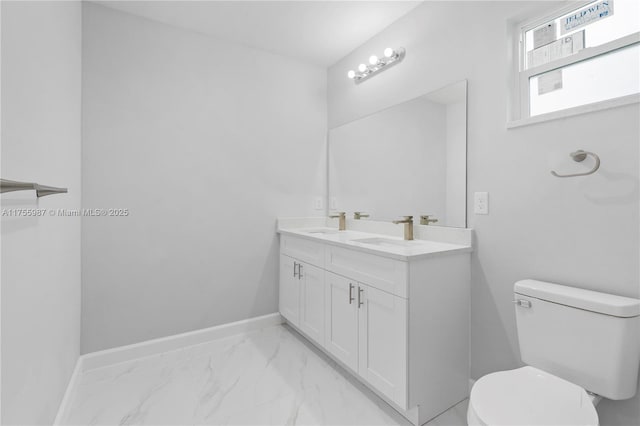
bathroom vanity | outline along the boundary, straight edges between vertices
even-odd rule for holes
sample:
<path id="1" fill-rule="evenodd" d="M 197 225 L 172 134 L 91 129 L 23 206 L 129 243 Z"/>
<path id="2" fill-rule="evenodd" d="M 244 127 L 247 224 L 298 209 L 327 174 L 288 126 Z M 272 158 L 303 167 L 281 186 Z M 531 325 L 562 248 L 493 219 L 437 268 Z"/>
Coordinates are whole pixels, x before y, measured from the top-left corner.
<path id="1" fill-rule="evenodd" d="M 450 228 L 454 238 L 448 238 L 446 228 L 418 227 L 418 233 L 435 232 L 439 241 L 420 239 L 407 241 L 395 235 L 400 229 L 393 224 L 358 221 L 359 229 L 340 231 L 316 220 L 313 226 L 303 220 L 283 220 L 279 220 L 280 259 L 279 311 L 288 323 L 350 372 L 417 426 L 422 424 L 469 396 L 469 303 L 471 230 Z"/>

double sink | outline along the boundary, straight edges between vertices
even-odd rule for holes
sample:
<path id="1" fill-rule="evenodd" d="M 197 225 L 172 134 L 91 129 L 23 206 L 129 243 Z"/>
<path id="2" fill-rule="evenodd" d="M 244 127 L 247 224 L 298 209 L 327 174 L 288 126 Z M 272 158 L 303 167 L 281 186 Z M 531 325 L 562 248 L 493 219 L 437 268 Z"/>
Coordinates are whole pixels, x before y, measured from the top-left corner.
<path id="1" fill-rule="evenodd" d="M 278 233 L 282 235 L 289 235 L 330 245 L 404 261 L 448 253 L 465 252 L 472 252 L 472 246 L 470 230 L 456 228 L 438 227 L 427 227 L 432 229 L 419 229 L 419 239 L 405 240 L 395 234 L 398 230 L 397 226 L 384 222 L 368 221 L 356 224 L 359 229 L 340 230 L 323 224 L 325 218 L 280 218 L 278 222 Z"/>
<path id="2" fill-rule="evenodd" d="M 373 237 L 361 237 L 362 232 L 348 231 L 341 231 L 330 228 L 319 228 L 315 229 L 302 229 L 298 231 L 304 233 L 316 236 L 341 235 L 341 240 L 359 244 L 363 244 L 383 248 L 417 247 L 429 245 L 432 242 L 423 240 L 405 240 L 389 237 L 381 237 L 377 236 Z"/>

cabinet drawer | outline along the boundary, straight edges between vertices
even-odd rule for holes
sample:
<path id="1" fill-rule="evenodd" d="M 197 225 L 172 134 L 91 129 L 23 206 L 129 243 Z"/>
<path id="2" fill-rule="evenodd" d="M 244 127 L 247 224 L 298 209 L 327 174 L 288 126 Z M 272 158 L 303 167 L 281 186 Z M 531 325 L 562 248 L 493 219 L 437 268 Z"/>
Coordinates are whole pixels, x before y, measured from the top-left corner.
<path id="1" fill-rule="evenodd" d="M 319 243 L 302 238 L 298 238 L 285 235 L 281 235 L 280 244 L 280 253 L 322 268 L 324 267 L 324 258 L 325 244 Z"/>
<path id="2" fill-rule="evenodd" d="M 379 289 L 407 299 L 407 287 L 408 269 L 407 262 L 400 261 L 358 251 L 332 246 L 327 246 L 326 250 L 325 269 L 332 272 L 336 273 L 367 284 Z"/>

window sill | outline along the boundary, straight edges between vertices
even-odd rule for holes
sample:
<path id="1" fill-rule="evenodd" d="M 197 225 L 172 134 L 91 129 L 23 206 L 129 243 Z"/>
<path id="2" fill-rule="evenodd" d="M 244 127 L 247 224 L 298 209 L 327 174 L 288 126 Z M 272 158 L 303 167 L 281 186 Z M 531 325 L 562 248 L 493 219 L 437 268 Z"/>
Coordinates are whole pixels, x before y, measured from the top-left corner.
<path id="1" fill-rule="evenodd" d="M 506 125 L 506 129 L 511 129 L 545 122 L 584 114 L 636 103 L 640 103 L 640 93 L 627 96 L 580 106 L 521 119 L 508 121 Z"/>

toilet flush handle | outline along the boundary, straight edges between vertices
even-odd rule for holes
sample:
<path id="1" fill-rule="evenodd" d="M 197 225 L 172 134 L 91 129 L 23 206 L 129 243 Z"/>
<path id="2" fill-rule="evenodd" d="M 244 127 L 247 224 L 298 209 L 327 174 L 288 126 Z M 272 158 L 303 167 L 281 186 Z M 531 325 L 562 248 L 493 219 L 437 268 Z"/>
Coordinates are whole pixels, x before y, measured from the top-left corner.
<path id="1" fill-rule="evenodd" d="M 529 300 L 521 299 L 517 299 L 513 301 L 513 303 L 521 307 L 527 308 L 531 308 L 532 305 L 530 301 Z"/>

